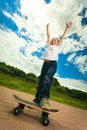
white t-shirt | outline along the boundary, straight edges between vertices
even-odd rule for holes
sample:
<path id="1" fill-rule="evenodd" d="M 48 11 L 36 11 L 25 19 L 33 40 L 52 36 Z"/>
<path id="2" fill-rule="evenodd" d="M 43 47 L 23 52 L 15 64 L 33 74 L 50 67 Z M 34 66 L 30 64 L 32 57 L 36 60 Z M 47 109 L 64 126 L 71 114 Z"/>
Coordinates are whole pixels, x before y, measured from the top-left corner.
<path id="1" fill-rule="evenodd" d="M 41 59 L 45 60 L 56 61 L 58 60 L 58 58 L 59 46 L 57 45 L 50 45 L 48 42 L 46 46 L 46 51 L 45 52 L 42 56 Z"/>

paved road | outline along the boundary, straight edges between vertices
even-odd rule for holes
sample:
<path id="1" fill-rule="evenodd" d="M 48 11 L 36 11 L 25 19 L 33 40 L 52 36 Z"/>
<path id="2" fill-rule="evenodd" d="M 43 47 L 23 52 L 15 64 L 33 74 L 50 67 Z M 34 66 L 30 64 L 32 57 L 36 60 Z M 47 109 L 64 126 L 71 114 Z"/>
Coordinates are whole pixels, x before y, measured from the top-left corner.
<path id="1" fill-rule="evenodd" d="M 55 114 L 49 114 L 50 122 L 49 126 L 46 127 L 41 125 L 40 112 L 36 110 L 31 110 L 27 108 L 25 108 L 23 112 L 17 116 L 14 116 L 12 113 L 13 110 L 16 105 L 17 107 L 17 101 L 16 103 L 12 95 L 15 94 L 30 101 L 32 101 L 34 97 L 34 96 L 21 92 L 13 90 L 0 86 L 0 130 L 87 130 L 87 111 L 68 106 L 68 105 L 61 104 L 53 101 L 50 101 L 52 107 L 57 108 L 61 111 L 60 112 Z"/>

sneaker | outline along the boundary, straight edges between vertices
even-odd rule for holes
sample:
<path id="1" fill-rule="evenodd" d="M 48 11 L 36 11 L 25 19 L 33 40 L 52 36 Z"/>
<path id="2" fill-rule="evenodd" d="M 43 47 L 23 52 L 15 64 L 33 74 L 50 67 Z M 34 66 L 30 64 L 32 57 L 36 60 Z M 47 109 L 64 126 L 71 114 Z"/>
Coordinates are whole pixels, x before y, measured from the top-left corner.
<path id="1" fill-rule="evenodd" d="M 37 99 L 33 99 L 33 103 L 37 104 L 38 106 L 39 104 L 39 103 Z"/>
<path id="2" fill-rule="evenodd" d="M 49 111 L 50 110 L 50 106 L 49 101 L 47 98 L 42 98 L 40 104 L 40 106 L 41 108 Z"/>

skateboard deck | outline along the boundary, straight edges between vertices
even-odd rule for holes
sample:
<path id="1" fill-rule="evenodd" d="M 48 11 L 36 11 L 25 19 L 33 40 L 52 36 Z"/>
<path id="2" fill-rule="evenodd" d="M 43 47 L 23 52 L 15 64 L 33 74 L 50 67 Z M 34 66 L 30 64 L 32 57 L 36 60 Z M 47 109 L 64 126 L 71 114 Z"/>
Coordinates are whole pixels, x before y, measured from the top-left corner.
<path id="1" fill-rule="evenodd" d="M 42 111 L 40 112 L 45 112 L 49 114 L 52 113 L 59 112 L 59 110 L 57 109 L 52 109 L 48 111 L 49 110 L 41 109 L 39 105 L 33 102 L 31 102 L 19 97 L 20 96 L 14 95 L 13 96 L 17 102 L 21 105 L 27 106 L 28 108 L 32 109 L 36 109 Z"/>

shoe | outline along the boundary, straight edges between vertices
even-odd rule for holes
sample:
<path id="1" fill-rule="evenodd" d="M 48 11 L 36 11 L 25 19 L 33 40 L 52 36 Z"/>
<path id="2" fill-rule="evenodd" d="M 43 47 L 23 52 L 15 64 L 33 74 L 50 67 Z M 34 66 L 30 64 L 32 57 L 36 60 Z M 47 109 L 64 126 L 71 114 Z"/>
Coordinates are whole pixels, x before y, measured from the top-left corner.
<path id="1" fill-rule="evenodd" d="M 38 104 L 38 103 L 37 99 L 33 99 L 33 102 L 37 104 Z"/>
<path id="2" fill-rule="evenodd" d="M 40 103 L 40 107 L 45 110 L 49 110 L 48 111 L 50 110 L 50 106 L 49 101 L 47 98 L 42 98 Z"/>
<path id="3" fill-rule="evenodd" d="M 33 103 L 34 103 L 39 106 L 39 101 L 37 99 L 33 99 Z"/>

